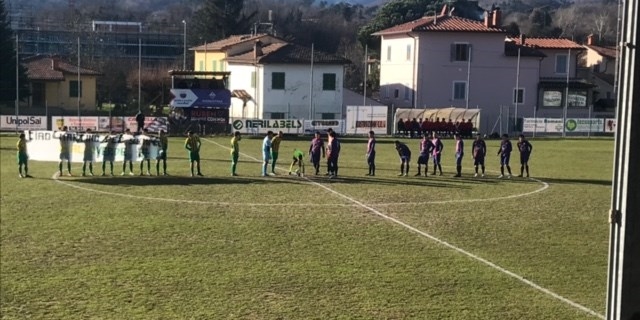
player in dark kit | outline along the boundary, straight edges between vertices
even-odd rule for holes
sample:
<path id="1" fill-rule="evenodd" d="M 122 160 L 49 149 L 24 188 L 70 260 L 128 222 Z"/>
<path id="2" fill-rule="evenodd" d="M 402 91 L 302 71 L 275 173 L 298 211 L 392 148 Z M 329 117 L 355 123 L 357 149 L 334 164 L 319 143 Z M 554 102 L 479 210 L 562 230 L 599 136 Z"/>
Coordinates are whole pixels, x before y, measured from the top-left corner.
<path id="1" fill-rule="evenodd" d="M 523 177 L 524 170 L 526 169 L 526 177 L 529 177 L 529 170 L 528 161 L 533 149 L 532 145 L 526 140 L 524 135 L 520 134 L 517 146 L 520 152 L 520 160 L 521 164 L 520 175 L 517 177 Z"/>
<path id="2" fill-rule="evenodd" d="M 159 152 L 156 159 L 156 172 L 159 177 L 160 173 L 160 161 L 163 165 L 163 175 L 167 177 L 167 159 L 168 143 L 168 139 L 166 135 L 164 130 L 161 130 L 159 134 L 158 140 L 159 144 Z"/>
<path id="3" fill-rule="evenodd" d="M 453 177 L 461 177 L 462 165 L 462 161 L 464 154 L 464 142 L 461 137 L 460 133 L 455 133 L 455 140 L 456 144 L 455 147 L 456 169 L 456 173 Z"/>
<path id="4" fill-rule="evenodd" d="M 444 147 L 443 144 L 436 133 L 434 131 L 433 136 L 431 142 L 433 145 L 433 150 L 432 152 L 434 165 L 433 174 L 434 176 L 436 173 L 436 169 L 439 169 L 439 173 L 442 177 L 443 173 L 441 165 L 441 154 Z"/>
<path id="5" fill-rule="evenodd" d="M 478 177 L 478 166 L 481 166 L 481 174 L 483 178 L 485 174 L 485 158 L 487 150 L 486 143 L 482 138 L 481 134 L 478 133 L 475 140 L 472 145 L 472 153 L 474 160 L 475 172 L 474 177 Z"/>
<path id="6" fill-rule="evenodd" d="M 334 131 L 329 131 L 329 136 L 327 150 L 328 167 L 329 175 L 329 179 L 337 177 L 338 173 L 338 163 L 339 155 L 341 147 L 340 143 Z"/>
<path id="7" fill-rule="evenodd" d="M 395 143 L 395 147 L 397 151 L 400 158 L 401 164 L 401 170 L 400 174 L 397 175 L 399 176 L 408 176 L 409 169 L 410 165 L 411 152 L 408 146 L 400 141 L 396 140 Z"/>
<path id="8" fill-rule="evenodd" d="M 369 169 L 367 176 L 375 176 L 375 163 L 376 149 L 375 151 L 376 143 L 375 135 L 374 131 L 370 131 L 368 136 L 369 138 L 367 145 L 367 150 L 366 157 Z"/>
<path id="9" fill-rule="evenodd" d="M 312 140 L 309 149 L 309 154 L 310 158 L 315 170 L 315 175 L 319 175 L 320 165 L 320 157 L 325 158 L 325 149 L 324 142 L 321 138 L 320 132 L 316 131 L 315 136 Z"/>
<path id="10" fill-rule="evenodd" d="M 504 178 L 504 168 L 506 165 L 508 172 L 507 178 L 511 178 L 511 169 L 509 164 L 510 156 L 512 149 L 512 145 L 509 139 L 508 134 L 502 134 L 502 141 L 498 152 L 498 156 L 500 156 L 501 169 L 501 173 L 498 178 Z"/>
<path id="11" fill-rule="evenodd" d="M 420 143 L 420 152 L 417 163 L 418 165 L 418 173 L 414 176 L 421 176 L 421 165 L 425 165 L 424 174 L 426 178 L 428 171 L 428 163 L 430 155 L 432 152 L 434 147 L 431 141 L 427 132 L 423 133 L 423 138 Z"/>

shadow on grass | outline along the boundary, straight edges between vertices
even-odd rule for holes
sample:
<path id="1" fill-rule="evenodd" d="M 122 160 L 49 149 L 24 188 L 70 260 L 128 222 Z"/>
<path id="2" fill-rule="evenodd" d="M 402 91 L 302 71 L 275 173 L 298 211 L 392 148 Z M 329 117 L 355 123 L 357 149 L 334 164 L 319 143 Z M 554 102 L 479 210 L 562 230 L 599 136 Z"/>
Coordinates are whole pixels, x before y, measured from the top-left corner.
<path id="1" fill-rule="evenodd" d="M 363 185 L 363 188 L 373 188 L 377 185 L 381 185 L 402 187 L 406 186 L 419 187 L 429 187 L 452 188 L 470 189 L 470 186 L 450 183 L 455 180 L 450 181 L 442 179 L 431 179 L 424 177 L 399 177 L 395 178 L 387 177 L 371 177 L 365 176 L 361 177 L 347 176 L 339 176 L 333 179 L 330 179 L 325 176 L 312 176 L 309 180 L 319 183 L 325 183 L 358 184 Z"/>
<path id="2" fill-rule="evenodd" d="M 543 181 L 552 184 L 586 184 L 606 186 L 611 186 L 613 181 L 609 180 L 589 179 L 571 179 L 549 178 L 539 178 Z"/>
<path id="3" fill-rule="evenodd" d="M 161 176 L 162 177 L 152 176 L 116 176 L 112 177 L 89 177 L 65 179 L 59 179 L 63 181 L 88 184 L 114 186 L 122 185 L 133 186 L 150 186 L 154 185 L 163 186 L 182 186 L 205 185 L 258 184 L 267 184 L 292 183 L 301 184 L 305 181 L 296 179 L 273 177 L 244 177 L 240 176 L 234 177 L 219 177 L 221 176 L 209 177 Z"/>

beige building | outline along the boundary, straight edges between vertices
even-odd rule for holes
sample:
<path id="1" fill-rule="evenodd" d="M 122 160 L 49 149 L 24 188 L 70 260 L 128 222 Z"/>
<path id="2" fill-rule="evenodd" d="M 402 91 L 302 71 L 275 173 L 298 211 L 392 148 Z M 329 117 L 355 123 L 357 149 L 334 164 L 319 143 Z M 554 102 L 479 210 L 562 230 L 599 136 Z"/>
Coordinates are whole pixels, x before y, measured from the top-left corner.
<path id="1" fill-rule="evenodd" d="M 590 35 L 585 46 L 586 50 L 582 61 L 585 71 L 584 77 L 588 78 L 596 87 L 593 92 L 594 110 L 611 111 L 615 109 L 615 91 L 616 61 L 618 53 L 617 49 L 613 46 L 600 46 L 596 44 L 592 35 Z"/>
<path id="2" fill-rule="evenodd" d="M 76 66 L 55 56 L 36 56 L 24 60 L 24 64 L 27 69 L 27 74 L 30 84 L 31 95 L 28 101 L 28 107 L 41 108 L 46 106 L 72 110 L 77 110 L 79 101 L 79 106 L 81 110 L 96 110 L 96 79 L 100 72 Z M 80 77 L 78 83 L 78 74 Z"/>

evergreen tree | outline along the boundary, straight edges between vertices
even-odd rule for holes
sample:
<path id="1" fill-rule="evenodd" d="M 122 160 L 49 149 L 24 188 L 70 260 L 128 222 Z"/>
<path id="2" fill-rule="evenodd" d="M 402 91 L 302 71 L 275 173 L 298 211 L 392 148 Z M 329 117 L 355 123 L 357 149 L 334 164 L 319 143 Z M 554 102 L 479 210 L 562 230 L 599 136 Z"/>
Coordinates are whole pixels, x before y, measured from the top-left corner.
<path id="1" fill-rule="evenodd" d="M 197 42 L 195 37 L 201 38 L 209 42 L 225 38 L 231 35 L 250 33 L 254 17 L 258 12 L 254 10 L 249 13 L 244 9 L 245 0 L 206 0 L 204 5 L 195 15 L 193 24 L 192 43 Z"/>
<path id="2" fill-rule="evenodd" d="M 10 28 L 4 0 L 0 0 L 0 88 L 0 103 L 11 105 L 16 97 L 16 62 L 15 41 L 12 30 Z M 29 96 L 28 85 L 25 68 L 21 65 L 19 65 L 20 101 Z"/>

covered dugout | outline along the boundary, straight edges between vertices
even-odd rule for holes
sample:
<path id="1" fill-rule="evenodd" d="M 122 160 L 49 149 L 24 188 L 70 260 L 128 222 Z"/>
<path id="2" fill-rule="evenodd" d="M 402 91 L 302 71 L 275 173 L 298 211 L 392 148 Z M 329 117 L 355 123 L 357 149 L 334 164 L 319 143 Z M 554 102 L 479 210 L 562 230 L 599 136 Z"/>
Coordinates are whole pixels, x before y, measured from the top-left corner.
<path id="1" fill-rule="evenodd" d="M 446 126 L 421 125 L 422 130 L 429 126 L 429 131 L 434 131 L 449 132 L 456 131 L 463 132 L 464 135 L 471 135 L 470 131 L 479 126 L 480 122 L 480 113 L 481 109 L 472 109 L 449 107 L 447 108 L 427 108 L 423 109 L 405 108 L 396 109 L 394 120 L 394 132 L 398 133 L 402 127 L 399 128 L 399 122 L 401 119 L 406 123 L 407 119 L 411 122 L 414 118 L 420 123 L 421 119 L 433 123 L 437 122 L 441 123 L 443 118 L 446 124 L 451 123 L 454 125 L 454 130 Z M 459 126 L 465 122 L 467 125 Z M 468 124 L 470 119 L 471 126 Z M 407 131 L 411 130 L 407 127 Z"/>

